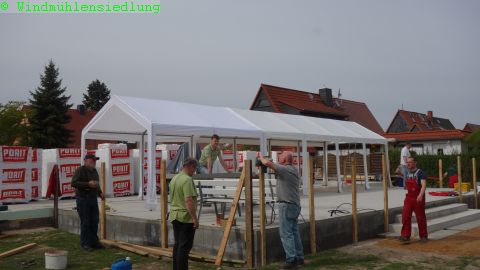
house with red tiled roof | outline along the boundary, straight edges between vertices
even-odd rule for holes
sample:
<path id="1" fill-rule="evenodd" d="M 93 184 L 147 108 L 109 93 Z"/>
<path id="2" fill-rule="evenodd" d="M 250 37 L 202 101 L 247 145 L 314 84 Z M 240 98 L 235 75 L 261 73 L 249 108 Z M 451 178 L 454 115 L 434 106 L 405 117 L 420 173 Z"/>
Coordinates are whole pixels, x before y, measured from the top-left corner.
<path id="1" fill-rule="evenodd" d="M 71 117 L 71 121 L 65 125 L 66 128 L 72 131 L 71 143 L 70 143 L 69 147 L 76 147 L 81 148 L 81 134 L 83 129 L 97 113 L 96 111 L 88 110 L 82 105 L 78 105 L 76 109 L 69 109 L 67 114 Z M 104 141 L 90 140 L 86 140 L 86 149 L 97 149 L 98 144 L 104 143 Z"/>
<path id="2" fill-rule="evenodd" d="M 317 93 L 280 87 L 264 84 L 261 85 L 254 99 L 250 108 L 252 110 L 291 114 L 350 121 L 355 122 L 379 134 L 383 135 L 383 130 L 378 122 L 366 104 L 362 102 L 348 100 L 332 97 L 332 90 L 328 88 L 319 89 Z"/>
<path id="3" fill-rule="evenodd" d="M 476 124 L 468 123 L 464 126 L 463 130 L 470 132 L 474 132 L 480 129 L 480 125 Z"/>
<path id="4" fill-rule="evenodd" d="M 412 150 L 419 154 L 449 154 L 462 153 L 468 151 L 468 146 L 464 141 L 465 137 L 469 135 L 472 131 L 456 129 L 449 119 L 437 117 L 434 117 L 433 112 L 429 110 L 426 114 L 410 111 L 402 110 L 398 110 L 391 123 L 383 136 L 389 139 L 391 146 L 401 148 L 409 141 L 412 145 Z"/>

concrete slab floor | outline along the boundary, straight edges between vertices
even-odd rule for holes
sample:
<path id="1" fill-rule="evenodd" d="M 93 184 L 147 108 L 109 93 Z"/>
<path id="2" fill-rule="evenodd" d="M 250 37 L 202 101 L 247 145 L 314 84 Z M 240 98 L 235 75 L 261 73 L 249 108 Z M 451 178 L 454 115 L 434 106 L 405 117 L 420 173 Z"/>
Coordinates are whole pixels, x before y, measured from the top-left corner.
<path id="1" fill-rule="evenodd" d="M 319 182 L 314 186 L 315 192 L 315 212 L 316 220 L 321 220 L 341 216 L 350 215 L 352 208 L 350 204 L 352 202 L 351 185 L 344 185 L 344 193 L 338 193 L 337 190 L 336 182 L 331 181 L 327 187 L 323 186 Z M 107 198 L 107 204 L 110 208 L 106 215 L 111 215 L 150 220 L 160 220 L 160 210 L 151 211 L 147 210 L 144 202 L 137 196 L 131 196 L 129 197 Z M 357 203 L 359 213 L 370 211 L 383 211 L 383 190 L 382 183 L 372 181 L 370 190 L 365 190 L 364 184 L 357 184 Z M 25 204 L 21 204 L 9 205 L 9 210 L 4 212 L 0 212 L 0 220 L 4 219 L 7 215 L 11 215 L 16 212 L 30 211 L 38 209 L 53 208 L 53 200 L 41 200 Z M 405 190 L 401 188 L 389 188 L 389 208 L 395 208 L 402 207 L 405 194 Z M 209 207 L 204 206 L 201 215 L 200 224 L 206 226 L 215 225 L 216 221 L 215 213 L 213 205 Z M 303 219 L 308 222 L 309 217 L 308 196 L 302 196 L 301 201 L 302 210 L 300 219 Z M 426 203 L 431 202 L 452 199 L 451 197 L 432 196 L 427 193 L 430 191 L 451 191 L 451 189 L 429 189 L 427 191 Z M 73 210 L 75 206 L 75 199 L 68 199 L 66 200 L 60 200 L 59 205 L 60 209 L 69 210 Z M 255 205 L 253 214 L 254 218 L 254 223 L 258 224 L 259 216 L 259 207 Z M 266 206 L 267 222 L 270 222 L 271 207 Z M 338 209 L 346 212 L 330 215 L 329 210 Z M 237 216 L 237 222 L 240 227 L 244 226 L 243 217 Z M 227 205 L 225 215 L 228 216 L 230 207 L 231 206 Z M 278 222 L 276 221 L 267 226 L 278 226 Z M 241 206 L 242 215 L 245 207 Z M 472 192 L 464 194 L 467 195 L 472 194 Z"/>

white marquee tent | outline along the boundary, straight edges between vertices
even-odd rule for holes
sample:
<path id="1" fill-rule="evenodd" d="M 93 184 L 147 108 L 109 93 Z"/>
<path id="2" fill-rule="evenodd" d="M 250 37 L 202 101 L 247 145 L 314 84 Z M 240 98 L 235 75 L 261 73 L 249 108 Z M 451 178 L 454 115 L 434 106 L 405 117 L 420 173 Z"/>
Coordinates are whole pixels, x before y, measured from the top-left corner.
<path id="1" fill-rule="evenodd" d="M 112 96 L 108 103 L 103 107 L 82 131 L 82 151 L 85 151 L 85 139 L 122 140 L 133 142 L 143 142 L 147 137 L 148 157 L 149 166 L 146 203 L 148 208 L 153 209 L 157 205 L 155 182 L 155 148 L 157 142 L 178 141 L 190 142 L 192 147 L 197 142 L 204 140 L 214 134 L 226 139 L 234 139 L 235 143 L 254 144 L 260 145 L 261 152 L 267 155 L 270 145 L 274 144 L 283 145 L 294 144 L 302 147 L 302 156 L 307 160 L 307 146 L 324 146 L 335 143 L 337 156 L 337 177 L 339 193 L 342 189 L 339 161 L 339 144 L 352 143 L 363 145 L 364 155 L 364 165 L 366 169 L 366 144 L 387 145 L 387 139 L 353 122 L 284 114 L 208 106 L 170 101 L 118 96 Z M 303 171 L 307 171 L 307 162 L 303 162 Z M 307 179 L 304 173 L 303 182 L 305 187 Z M 308 190 L 304 189 L 305 195 Z"/>

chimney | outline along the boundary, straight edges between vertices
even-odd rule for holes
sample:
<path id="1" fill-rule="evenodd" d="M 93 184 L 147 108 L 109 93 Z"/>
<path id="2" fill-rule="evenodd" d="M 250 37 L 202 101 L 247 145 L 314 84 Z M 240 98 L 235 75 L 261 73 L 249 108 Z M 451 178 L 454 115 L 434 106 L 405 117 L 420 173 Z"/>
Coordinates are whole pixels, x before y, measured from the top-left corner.
<path id="1" fill-rule="evenodd" d="M 86 113 L 86 109 L 85 105 L 81 104 L 79 105 L 77 105 L 77 109 L 80 115 L 85 115 Z"/>
<path id="2" fill-rule="evenodd" d="M 323 102 L 329 107 L 333 107 L 332 90 L 329 88 L 322 88 L 318 90 L 319 92 L 319 94 Z"/>
<path id="3" fill-rule="evenodd" d="M 427 119 L 428 121 L 432 121 L 433 119 L 433 112 L 431 111 L 427 111 Z"/>

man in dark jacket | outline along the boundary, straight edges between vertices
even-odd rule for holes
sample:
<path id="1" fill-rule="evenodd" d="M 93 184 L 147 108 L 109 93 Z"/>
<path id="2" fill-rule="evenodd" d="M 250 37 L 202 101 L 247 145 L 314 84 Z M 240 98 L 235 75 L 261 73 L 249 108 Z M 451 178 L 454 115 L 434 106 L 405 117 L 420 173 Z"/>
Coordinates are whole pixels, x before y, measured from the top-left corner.
<path id="1" fill-rule="evenodd" d="M 99 217 L 99 211 L 97 197 L 100 196 L 102 200 L 106 200 L 99 184 L 99 175 L 96 169 L 96 161 L 99 158 L 94 155 L 87 154 L 84 159 L 84 165 L 77 169 L 72 179 L 72 185 L 76 190 L 76 198 L 77 212 L 80 218 L 81 226 L 80 240 L 82 248 L 87 251 L 91 251 L 95 248 L 103 248 L 97 237 Z"/>

